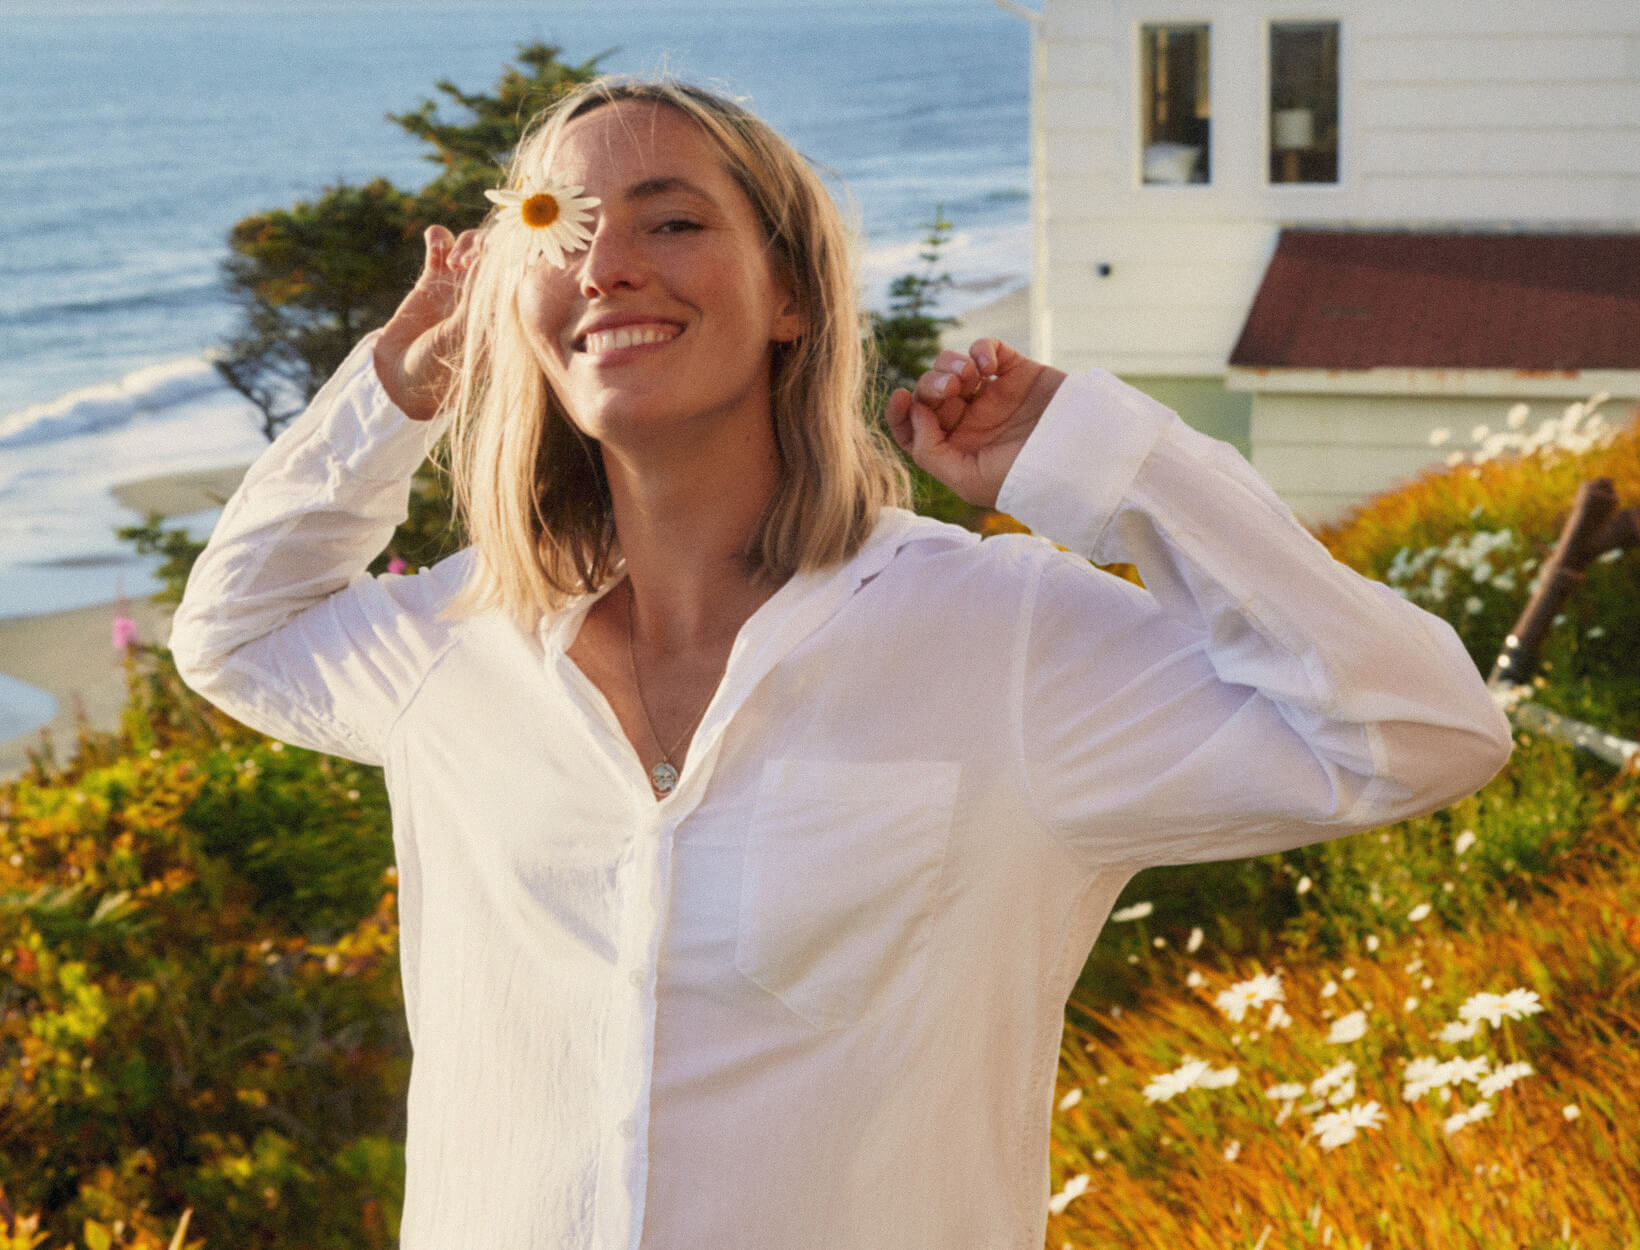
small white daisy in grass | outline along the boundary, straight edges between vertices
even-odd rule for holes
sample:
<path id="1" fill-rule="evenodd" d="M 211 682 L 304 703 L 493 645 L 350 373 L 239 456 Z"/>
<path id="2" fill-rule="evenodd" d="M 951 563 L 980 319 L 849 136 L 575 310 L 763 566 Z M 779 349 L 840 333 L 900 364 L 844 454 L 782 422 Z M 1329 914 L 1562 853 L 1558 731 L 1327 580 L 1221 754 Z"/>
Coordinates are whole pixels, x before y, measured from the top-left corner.
<path id="1" fill-rule="evenodd" d="M 1284 990 L 1278 973 L 1261 974 L 1233 985 L 1216 996 L 1215 1003 L 1221 1012 L 1234 1022 L 1241 1023 L 1249 1009 L 1284 1000 Z"/>
<path id="2" fill-rule="evenodd" d="M 1492 1113 L 1492 1104 L 1483 1100 L 1464 1111 L 1457 1112 L 1447 1118 L 1443 1125 L 1444 1131 L 1449 1135 L 1456 1133 L 1468 1125 L 1487 1117 Z"/>
<path id="3" fill-rule="evenodd" d="M 1058 1110 L 1067 1111 L 1074 1107 L 1082 1100 L 1083 1092 L 1079 1086 L 1068 1091 L 1061 1099 L 1058 1104 Z"/>
<path id="4" fill-rule="evenodd" d="M 1233 1139 L 1225 1145 L 1223 1152 L 1224 1159 L 1228 1162 L 1235 1162 L 1239 1156 L 1241 1149 L 1241 1145 L 1239 1141 Z"/>
<path id="5" fill-rule="evenodd" d="M 1504 1013 L 1503 996 L 1488 992 L 1480 992 L 1473 995 L 1460 1006 L 1458 1013 L 1461 1020 L 1467 1023 L 1479 1023 L 1483 1021 L 1492 1027 L 1497 1027 L 1501 1024 Z"/>
<path id="6" fill-rule="evenodd" d="M 1477 841 L 1477 836 L 1472 829 L 1465 829 L 1457 835 L 1454 844 L 1454 850 L 1457 855 L 1463 855 Z"/>
<path id="7" fill-rule="evenodd" d="M 1468 1022 L 1452 1022 L 1443 1027 L 1438 1037 L 1443 1043 L 1454 1044 L 1472 1039 L 1476 1036 L 1479 1026 L 1478 1020 Z"/>
<path id="8" fill-rule="evenodd" d="M 1189 988 L 1198 988 L 1204 984 L 1206 979 L 1199 970 L 1192 969 L 1186 977 L 1186 983 Z"/>
<path id="9" fill-rule="evenodd" d="M 1537 991 L 1520 988 L 1508 992 L 1502 996 L 1502 1009 L 1504 1014 L 1513 1020 L 1519 1020 L 1531 1015 L 1539 1014 L 1545 1010 Z"/>
<path id="10" fill-rule="evenodd" d="M 1282 1101 L 1294 1101 L 1304 1096 L 1307 1087 L 1301 1083 L 1284 1083 L 1267 1088 L 1265 1094 L 1268 1099 Z"/>
<path id="11" fill-rule="evenodd" d="M 1154 910 L 1153 902 L 1143 901 L 1115 911 L 1110 915 L 1110 920 L 1117 923 L 1130 922 L 1150 916 Z"/>
<path id="12" fill-rule="evenodd" d="M 1407 919 L 1415 923 L 1424 920 L 1431 912 L 1431 905 L 1426 902 L 1415 905 L 1408 913 Z"/>
<path id="13" fill-rule="evenodd" d="M 1266 1022 L 1266 1027 L 1271 1030 L 1289 1027 L 1292 1022 L 1292 1018 L 1281 1003 L 1275 1003 L 1270 1006 Z"/>
<path id="14" fill-rule="evenodd" d="M 1530 1063 L 1518 1060 L 1493 1071 L 1477 1082 L 1477 1088 L 1482 1095 L 1489 1098 L 1509 1088 L 1518 1080 L 1534 1074 L 1534 1070 Z"/>
<path id="15" fill-rule="evenodd" d="M 1455 1058 L 1447 1061 L 1443 1066 L 1451 1075 L 1453 1084 L 1460 1082 L 1477 1083 L 1490 1072 L 1490 1059 L 1483 1055 L 1470 1058 Z"/>
<path id="16" fill-rule="evenodd" d="M 1368 1030 L 1366 1015 L 1364 1011 L 1357 1010 L 1341 1017 L 1333 1023 L 1326 1039 L 1329 1044 L 1344 1044 L 1356 1041 L 1365 1036 Z"/>
<path id="17" fill-rule="evenodd" d="M 1167 1101 L 1192 1088 L 1221 1088 L 1235 1083 L 1239 1077 L 1239 1071 L 1233 1067 L 1215 1070 L 1205 1061 L 1186 1055 L 1179 1067 L 1152 1079 L 1142 1091 L 1147 1102 Z"/>
<path id="18" fill-rule="evenodd" d="M 1179 1094 L 1193 1087 L 1201 1076 L 1210 1070 L 1211 1065 L 1205 1061 L 1186 1055 L 1179 1067 L 1152 1079 L 1144 1088 L 1143 1093 L 1147 1102 L 1167 1101 Z"/>
<path id="19" fill-rule="evenodd" d="M 581 197 L 584 188 L 550 174 L 539 180 L 527 180 L 517 189 L 485 190 L 485 197 L 502 208 L 516 210 L 516 215 L 503 215 L 502 221 L 529 230 L 531 236 L 530 257 L 540 256 L 556 267 L 563 267 L 567 256 L 581 250 L 592 238 L 587 226 L 591 218 L 590 210 L 600 203 L 599 197 Z"/>
<path id="20" fill-rule="evenodd" d="M 1354 1139 L 1362 1129 L 1379 1129 L 1385 1120 L 1383 1110 L 1375 1100 L 1319 1116 L 1312 1126 L 1311 1133 L 1318 1138 L 1323 1149 L 1332 1150 Z"/>
<path id="21" fill-rule="evenodd" d="M 1061 1191 L 1050 1199 L 1049 1207 L 1050 1212 L 1057 1215 L 1063 1213 L 1070 1202 L 1087 1190 L 1090 1180 L 1087 1174 L 1079 1174 L 1068 1179 Z"/>
<path id="22" fill-rule="evenodd" d="M 1310 1093 L 1319 1095 L 1353 1078 L 1356 1072 L 1356 1066 L 1352 1061 L 1346 1060 L 1330 1068 L 1312 1081 L 1309 1086 Z"/>
<path id="23" fill-rule="evenodd" d="M 1570 1122 L 1579 1118 L 1581 1114 L 1580 1108 L 1575 1104 L 1567 1104 L 1562 1108 L 1562 1112 L 1564 1119 Z"/>
<path id="24" fill-rule="evenodd" d="M 1187 952 L 1194 953 L 1200 949 L 1205 937 L 1203 929 L 1199 927 L 1193 927 L 1190 932 L 1186 946 Z"/>

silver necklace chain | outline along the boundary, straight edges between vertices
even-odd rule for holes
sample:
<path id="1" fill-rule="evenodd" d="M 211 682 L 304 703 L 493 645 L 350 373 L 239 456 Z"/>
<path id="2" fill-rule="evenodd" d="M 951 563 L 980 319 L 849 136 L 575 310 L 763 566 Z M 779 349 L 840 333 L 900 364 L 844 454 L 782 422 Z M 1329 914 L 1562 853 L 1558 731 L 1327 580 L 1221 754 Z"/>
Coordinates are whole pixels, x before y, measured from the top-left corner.
<path id="1" fill-rule="evenodd" d="M 662 746 L 644 696 L 635 658 L 635 593 L 628 579 L 628 656 L 634 687 L 642 713 L 654 744 L 661 753 L 661 760 L 648 769 L 648 777 L 655 793 L 663 798 L 675 788 L 679 779 L 679 769 L 670 759 L 698 725 L 711 701 L 710 694 L 669 751 Z"/>

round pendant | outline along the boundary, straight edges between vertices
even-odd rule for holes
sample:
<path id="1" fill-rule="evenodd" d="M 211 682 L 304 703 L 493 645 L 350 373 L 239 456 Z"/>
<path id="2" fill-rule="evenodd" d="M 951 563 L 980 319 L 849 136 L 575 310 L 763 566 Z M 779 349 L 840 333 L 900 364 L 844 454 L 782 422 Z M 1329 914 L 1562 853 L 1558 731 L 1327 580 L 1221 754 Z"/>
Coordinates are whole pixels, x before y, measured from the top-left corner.
<path id="1" fill-rule="evenodd" d="M 679 776 L 677 769 L 670 763 L 663 760 L 652 767 L 649 771 L 649 777 L 653 788 L 657 794 L 664 796 L 668 794 L 676 787 Z"/>

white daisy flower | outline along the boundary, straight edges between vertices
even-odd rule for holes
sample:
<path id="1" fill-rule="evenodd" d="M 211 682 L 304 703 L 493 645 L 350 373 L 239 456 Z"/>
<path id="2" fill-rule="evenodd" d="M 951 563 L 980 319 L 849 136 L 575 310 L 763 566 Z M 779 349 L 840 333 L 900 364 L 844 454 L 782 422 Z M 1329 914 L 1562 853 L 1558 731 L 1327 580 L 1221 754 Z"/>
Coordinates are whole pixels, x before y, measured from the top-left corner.
<path id="1" fill-rule="evenodd" d="M 1535 1072 L 1532 1066 L 1523 1061 L 1508 1064 L 1490 1073 L 1477 1083 L 1477 1088 L 1482 1095 L 1489 1098 L 1513 1085 L 1518 1080 Z"/>
<path id="2" fill-rule="evenodd" d="M 1457 855 L 1462 855 L 1477 841 L 1477 836 L 1472 829 L 1464 829 L 1456 838 L 1454 844 L 1454 850 Z"/>
<path id="3" fill-rule="evenodd" d="M 1492 1027 L 1498 1027 L 1501 1023 L 1505 1010 L 1503 996 L 1487 992 L 1478 992 L 1465 1001 L 1460 1007 L 1458 1012 L 1460 1019 L 1468 1023 L 1477 1023 L 1483 1020 Z"/>
<path id="4" fill-rule="evenodd" d="M 1195 953 L 1201 946 L 1204 940 L 1204 930 L 1198 926 L 1191 929 L 1187 943 L 1186 948 L 1189 953 Z"/>
<path id="5" fill-rule="evenodd" d="M 519 189 L 485 190 L 486 198 L 505 209 L 516 209 L 517 216 L 511 219 L 529 230 L 532 237 L 530 256 L 542 256 L 555 267 L 563 267 L 568 256 L 582 249 L 591 239 L 589 210 L 601 203 L 599 197 L 582 197 L 583 186 L 568 183 L 550 174 L 540 181 L 527 180 Z"/>
<path id="6" fill-rule="evenodd" d="M 1172 1071 L 1155 1077 L 1144 1087 L 1143 1094 L 1148 1102 L 1166 1101 L 1196 1085 L 1200 1078 L 1210 1071 L 1210 1065 L 1205 1061 L 1185 1056 L 1179 1067 Z"/>
<path id="7" fill-rule="evenodd" d="M 1072 1200 L 1086 1191 L 1091 1179 L 1085 1174 L 1079 1174 L 1066 1180 L 1064 1188 L 1050 1199 L 1049 1210 L 1055 1215 L 1062 1213 Z"/>
<path id="8" fill-rule="evenodd" d="M 1278 973 L 1259 975 L 1234 985 L 1216 996 L 1215 1003 L 1228 1018 L 1237 1023 L 1241 1022 L 1249 1009 L 1284 1000 L 1284 993 Z"/>
<path id="9" fill-rule="evenodd" d="M 1333 1023 L 1326 1040 L 1332 1044 L 1343 1044 L 1355 1041 L 1366 1035 L 1367 1023 L 1365 1012 L 1357 1010 L 1340 1018 Z"/>
<path id="10" fill-rule="evenodd" d="M 1444 1122 L 1444 1131 L 1449 1135 L 1456 1133 L 1466 1126 L 1490 1115 L 1492 1111 L 1491 1103 L 1482 1100 L 1466 1110 L 1455 1113 Z"/>
<path id="11" fill-rule="evenodd" d="M 1438 1036 L 1440 1041 L 1451 1044 L 1473 1039 L 1477 1034 L 1479 1026 L 1478 1020 L 1467 1022 L 1453 1022 L 1446 1025 Z"/>
<path id="12" fill-rule="evenodd" d="M 1346 1060 L 1329 1069 L 1311 1082 L 1309 1089 L 1313 1094 L 1321 1094 L 1355 1076 L 1356 1066 L 1352 1061 Z"/>
<path id="13" fill-rule="evenodd" d="M 1133 921 L 1150 916 L 1154 910 L 1153 902 L 1145 901 L 1114 911 L 1110 917 L 1111 921 L 1119 923 Z"/>
<path id="14" fill-rule="evenodd" d="M 1303 1096 L 1307 1089 L 1302 1083 L 1285 1083 L 1266 1088 L 1265 1094 L 1268 1099 L 1283 1101 L 1294 1101 Z"/>
<path id="15" fill-rule="evenodd" d="M 1515 1021 L 1545 1011 L 1537 991 L 1518 988 L 1502 995 L 1499 1006 L 1503 1014 Z"/>
<path id="16" fill-rule="evenodd" d="M 1382 1126 L 1385 1115 L 1376 1100 L 1317 1117 L 1311 1133 L 1318 1138 L 1323 1149 L 1332 1150 L 1354 1139 L 1360 1129 L 1376 1129 Z"/>
<path id="17" fill-rule="evenodd" d="M 1058 1110 L 1067 1111 L 1076 1106 L 1082 1100 L 1083 1092 L 1079 1086 L 1068 1091 L 1061 1099 L 1058 1104 Z"/>

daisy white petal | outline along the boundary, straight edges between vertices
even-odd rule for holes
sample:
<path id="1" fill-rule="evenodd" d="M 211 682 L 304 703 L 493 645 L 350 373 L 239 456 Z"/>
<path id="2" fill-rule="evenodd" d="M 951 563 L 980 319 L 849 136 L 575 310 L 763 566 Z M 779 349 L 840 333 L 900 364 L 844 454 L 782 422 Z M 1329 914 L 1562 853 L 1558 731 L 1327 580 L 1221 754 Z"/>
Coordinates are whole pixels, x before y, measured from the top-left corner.
<path id="1" fill-rule="evenodd" d="M 1343 1044 L 1355 1041 L 1366 1035 L 1367 1023 L 1365 1012 L 1357 1010 L 1340 1018 L 1333 1023 L 1326 1040 L 1332 1044 Z"/>

